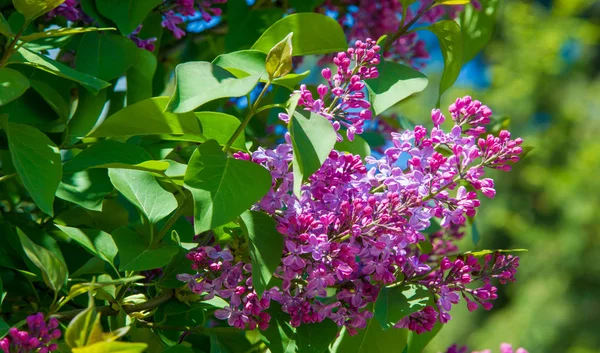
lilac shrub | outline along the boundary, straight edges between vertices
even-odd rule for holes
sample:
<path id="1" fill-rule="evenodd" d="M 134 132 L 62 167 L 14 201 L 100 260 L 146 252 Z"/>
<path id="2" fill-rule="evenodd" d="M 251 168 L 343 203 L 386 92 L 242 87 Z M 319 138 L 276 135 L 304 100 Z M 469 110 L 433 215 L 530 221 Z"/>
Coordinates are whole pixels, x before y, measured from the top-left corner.
<path id="1" fill-rule="evenodd" d="M 33 315 L 28 316 L 26 320 L 27 324 L 27 330 L 20 330 L 16 328 L 10 328 L 6 337 L 0 340 L 0 349 L 5 353 L 28 353 L 32 352 L 41 353 L 46 353 L 55 351 L 59 348 L 56 342 L 61 336 L 61 332 L 59 329 L 59 321 L 55 318 L 51 318 L 46 320 L 43 313 L 38 313 Z"/>

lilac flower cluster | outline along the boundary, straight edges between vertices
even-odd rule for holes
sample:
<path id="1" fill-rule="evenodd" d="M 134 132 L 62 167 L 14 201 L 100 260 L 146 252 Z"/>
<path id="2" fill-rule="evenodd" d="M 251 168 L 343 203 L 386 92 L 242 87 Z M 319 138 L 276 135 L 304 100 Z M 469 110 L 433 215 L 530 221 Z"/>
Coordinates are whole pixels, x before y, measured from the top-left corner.
<path id="1" fill-rule="evenodd" d="M 57 16 L 61 16 L 72 22 L 75 22 L 84 18 L 85 15 L 82 10 L 78 0 L 66 0 L 61 4 L 52 10 L 46 15 L 49 20 Z"/>
<path id="2" fill-rule="evenodd" d="M 137 47 L 143 49 L 147 50 L 151 52 L 155 50 L 155 44 L 158 38 L 154 37 L 146 39 L 142 39 L 138 36 L 143 26 L 139 25 L 128 37 L 130 39 L 135 43 Z"/>
<path id="3" fill-rule="evenodd" d="M 317 91 L 319 97 L 315 99 L 311 91 L 307 89 L 306 85 L 301 85 L 299 91 L 295 91 L 294 94 L 299 94 L 298 106 L 304 107 L 308 111 L 322 115 L 331 121 L 335 131 L 339 131 L 342 126 L 347 130 L 347 138 L 352 141 L 355 135 L 363 132 L 364 122 L 372 117 L 371 105 L 366 98 L 365 87 L 363 80 L 377 78 L 379 73 L 376 67 L 380 62 L 379 47 L 374 40 L 368 38 L 364 41 L 356 41 L 355 46 L 347 51 L 339 53 L 332 59 L 337 69 L 335 75 L 330 68 L 323 69 L 321 73 L 323 78 L 327 81 L 327 85 L 323 84 L 318 86 Z M 289 116 L 282 112 L 278 117 L 285 122 L 289 123 Z M 342 137 L 338 132 L 338 141 L 342 141 Z"/>
<path id="4" fill-rule="evenodd" d="M 500 353 L 528 353 L 528 351 L 523 348 L 518 348 L 515 352 L 513 349 L 512 345 L 511 345 L 507 343 L 502 343 L 500 346 Z M 456 345 L 452 345 L 447 349 L 445 353 L 467 353 L 469 349 L 465 346 L 460 347 Z M 491 350 L 484 350 L 482 351 L 474 351 L 471 353 L 491 353 Z"/>
<path id="5" fill-rule="evenodd" d="M 338 20 L 345 30 L 347 37 L 351 41 L 366 37 L 379 38 L 384 35 L 396 32 L 401 24 L 408 24 L 418 16 L 416 24 L 421 25 L 433 23 L 444 17 L 456 18 L 463 9 L 462 5 L 430 7 L 434 0 L 420 0 L 414 5 L 406 9 L 406 17 L 402 21 L 403 9 L 400 1 L 394 0 L 382 0 L 378 1 L 362 0 L 345 0 L 341 2 L 328 0 L 318 10 L 325 13 L 329 12 L 338 13 Z M 419 38 L 417 32 L 410 32 L 403 35 L 393 43 L 389 51 L 385 53 L 385 57 L 397 61 L 403 61 L 408 64 L 417 67 L 425 66 L 423 61 L 429 58 L 429 54 L 425 46 L 425 42 Z M 481 6 L 477 0 L 473 0 L 472 3 L 478 10 Z"/>
<path id="6" fill-rule="evenodd" d="M 163 17 L 162 26 L 171 31 L 176 39 L 182 38 L 187 33 L 178 25 L 184 22 L 184 17 L 192 16 L 198 12 L 201 14 L 203 20 L 207 22 L 211 21 L 214 16 L 220 16 L 222 12 L 221 8 L 214 6 L 216 5 L 226 3 L 228 0 L 177 0 L 171 1 L 165 0 L 165 6 L 170 9 L 163 13 Z"/>
<path id="7" fill-rule="evenodd" d="M 28 352 L 45 353 L 56 351 L 58 346 L 55 342 L 61 335 L 61 331 L 58 329 L 59 323 L 56 318 L 51 318 L 46 322 L 43 313 L 39 313 L 27 317 L 26 321 L 28 326 L 28 331 L 21 331 L 14 327 L 10 329 L 7 336 L 0 340 L 0 349 L 5 353 L 30 353 Z"/>
<path id="8" fill-rule="evenodd" d="M 474 135 L 481 125 L 489 122 L 490 110 L 479 102 L 464 96 L 450 107 L 453 123 L 449 133 L 440 128 L 445 118 L 439 110 L 432 111 L 433 128 L 429 131 L 423 126 L 392 135 L 393 147 L 386 150 L 382 158 L 367 157 L 365 165 L 359 156 L 332 151 L 320 169 L 303 185 L 299 197 L 292 193 L 293 175 L 291 171 L 292 151 L 290 144 L 283 144 L 272 150 L 260 148 L 251 155 L 236 153 L 235 158 L 251 160 L 269 170 L 272 176 L 272 190 L 253 208 L 270 214 L 277 222 L 277 230 L 284 236 L 285 242 L 282 259 L 274 274 L 282 285 L 270 289 L 259 299 L 252 285 L 251 268 L 246 256 L 234 249 L 204 246 L 189 253 L 197 275 L 180 275 L 180 279 L 187 282 L 192 291 L 210 297 L 216 295 L 229 299 L 230 306 L 216 313 L 217 318 L 227 319 L 230 325 L 240 328 L 266 327 L 270 318 L 264 313 L 271 299 L 278 302 L 284 312 L 289 313 L 291 326 L 317 322 L 329 318 L 353 334 L 373 315 L 367 308 L 375 302 L 381 287 L 402 282 L 424 285 L 436 299 L 436 307 L 428 307 L 401 320 L 396 326 L 419 332 L 429 331 L 438 320 L 444 324 L 451 318 L 447 311 L 463 297 L 471 311 L 480 305 L 489 310 L 498 290 L 490 284 L 493 278 L 503 282 L 513 280 L 518 264 L 518 257 L 495 254 L 486 256 L 481 264 L 475 256 L 451 256 L 443 251 L 430 255 L 421 254 L 416 245 L 425 239 L 423 232 L 435 217 L 446 231 L 457 235 L 468 217 L 474 216 L 480 204 L 478 190 L 487 197 L 495 197 L 494 180 L 484 177 L 486 167 L 504 170 L 519 158 L 521 139 L 511 140 L 508 132 L 502 131 L 499 137 L 489 136 L 476 139 Z M 403 167 L 401 157 L 408 162 Z"/>

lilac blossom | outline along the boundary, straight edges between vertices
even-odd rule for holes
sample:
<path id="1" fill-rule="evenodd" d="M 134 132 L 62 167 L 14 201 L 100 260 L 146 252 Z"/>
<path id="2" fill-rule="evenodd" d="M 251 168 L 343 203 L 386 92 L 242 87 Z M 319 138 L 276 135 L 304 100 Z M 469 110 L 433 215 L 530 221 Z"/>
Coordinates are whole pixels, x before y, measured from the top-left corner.
<path id="1" fill-rule="evenodd" d="M 55 318 L 51 318 L 46 320 L 43 313 L 37 313 L 26 318 L 27 326 L 27 330 L 20 330 L 14 327 L 8 330 L 8 335 L 0 340 L 0 349 L 5 353 L 27 353 L 31 352 L 42 353 L 46 353 L 56 351 L 58 347 L 56 340 L 61 337 L 61 332 L 59 329 L 59 321 Z"/>

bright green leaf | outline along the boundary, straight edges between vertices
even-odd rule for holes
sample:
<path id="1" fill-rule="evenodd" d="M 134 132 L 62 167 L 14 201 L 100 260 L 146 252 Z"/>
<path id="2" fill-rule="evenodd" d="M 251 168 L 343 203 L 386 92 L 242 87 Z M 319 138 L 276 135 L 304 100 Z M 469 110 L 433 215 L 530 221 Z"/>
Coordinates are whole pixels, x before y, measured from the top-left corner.
<path id="1" fill-rule="evenodd" d="M 13 0 L 13 4 L 16 10 L 20 13 L 24 15 L 27 21 L 31 21 L 36 18 L 50 11 L 58 6 L 66 0 Z"/>
<path id="2" fill-rule="evenodd" d="M 118 251 L 117 247 L 111 235 L 102 231 L 95 229 L 80 229 L 71 227 L 56 225 L 57 227 L 91 254 L 104 260 L 111 264 L 113 264 Z"/>
<path id="3" fill-rule="evenodd" d="M 25 42 L 30 42 L 45 38 L 56 37 L 70 36 L 75 34 L 79 34 L 88 32 L 105 31 L 115 30 L 115 28 L 80 27 L 73 27 L 69 28 L 63 28 L 51 29 L 43 32 L 39 32 L 23 36 L 19 39 Z"/>
<path id="4" fill-rule="evenodd" d="M 293 33 L 289 33 L 285 38 L 274 46 L 269 52 L 266 59 L 265 67 L 270 79 L 278 78 L 287 74 L 293 69 L 292 60 L 292 41 Z"/>
<path id="5" fill-rule="evenodd" d="M 271 217 L 264 213 L 253 211 L 246 211 L 241 216 L 244 225 L 243 229 L 245 233 L 252 262 L 252 281 L 256 292 L 260 297 L 267 288 L 275 270 L 280 263 L 283 251 L 284 243 L 283 235 L 276 230 L 276 223 Z"/>
<path id="6" fill-rule="evenodd" d="M 500 4 L 500 0 L 482 0 L 481 3 L 481 9 L 475 9 L 473 5 L 467 5 L 461 15 L 460 19 L 460 23 L 463 42 L 463 63 L 467 63 L 471 60 L 484 48 L 491 38 L 496 24 L 496 15 Z"/>
<path id="7" fill-rule="evenodd" d="M 64 336 L 66 343 L 72 348 L 82 347 L 89 343 L 88 341 L 102 335 L 102 327 L 97 327 L 100 325 L 98 313 L 94 304 L 94 300 L 90 292 L 88 307 L 73 318 L 70 322 Z"/>
<path id="8" fill-rule="evenodd" d="M 280 305 L 272 302 L 268 312 L 271 316 L 271 320 L 267 329 L 260 332 L 267 340 L 267 346 L 272 353 L 296 353 L 298 348 L 295 340 L 296 338 L 296 329 L 290 326 L 289 322 L 290 318 L 288 314 L 284 313 L 281 309 Z"/>
<path id="9" fill-rule="evenodd" d="M 132 203 L 141 209 L 151 223 L 154 224 L 166 217 L 178 207 L 177 201 L 173 195 L 161 187 L 152 174 L 144 171 L 121 169 L 109 169 L 109 176 L 116 189 Z"/>
<path id="10" fill-rule="evenodd" d="M 135 232 L 128 228 L 120 228 L 112 232 L 113 238 L 119 250 L 119 260 L 120 258 L 119 270 L 124 271 L 141 271 L 155 269 L 167 265 L 171 260 L 179 251 L 179 247 L 174 245 L 159 246 L 155 248 L 149 246 L 145 240 Z"/>
<path id="11" fill-rule="evenodd" d="M 150 99 L 144 100 L 124 108 L 109 117 L 96 129 L 88 136 L 96 137 L 132 136 L 137 135 L 174 134 L 193 134 L 198 135 L 200 132 L 200 127 L 197 119 L 193 113 L 174 114 L 174 113 L 165 112 L 165 108 L 169 99 L 168 97 L 155 97 Z"/>
<path id="12" fill-rule="evenodd" d="M 77 348 L 72 348 L 72 353 L 141 353 L 145 351 L 149 346 L 145 343 L 122 342 L 112 341 L 106 342 L 99 342 L 88 346 Z"/>
<path id="13" fill-rule="evenodd" d="M 26 189 L 38 207 L 47 214 L 53 216 L 53 203 L 55 194 L 62 177 L 61 157 L 55 144 L 44 134 L 38 130 L 28 125 L 12 123 L 8 122 L 6 118 L 0 117 L 0 125 L 5 131 L 8 137 L 8 145 L 14 166 L 20 177 Z"/>
<path id="14" fill-rule="evenodd" d="M 215 140 L 209 140 L 198 147 L 190 159 L 185 177 L 185 185 L 192 193 L 194 200 L 195 232 L 199 233 L 227 223 L 233 220 L 265 195 L 271 187 L 271 177 L 265 168 L 254 163 L 227 157 Z"/>
<path id="15" fill-rule="evenodd" d="M 20 97 L 30 86 L 28 79 L 22 74 L 18 71 L 8 68 L 0 67 L 0 85 L 1 89 L 0 94 L 0 107 Z"/>
<path id="16" fill-rule="evenodd" d="M 143 21 L 152 9 L 162 4 L 162 0 L 102 0 L 100 1 L 96 1 L 96 6 L 99 13 L 116 23 L 117 26 L 123 35 L 130 35 Z"/>
<path id="17" fill-rule="evenodd" d="M 54 75 L 74 81 L 80 84 L 93 94 L 97 94 L 101 90 L 111 85 L 110 84 L 102 80 L 79 71 L 77 71 L 57 61 L 51 59 L 43 55 L 35 53 L 25 48 L 20 48 L 17 53 L 13 54 L 9 59 L 8 64 L 22 64 L 34 67 L 34 68 L 45 71 Z"/>
<path id="18" fill-rule="evenodd" d="M 528 250 L 526 249 L 496 249 L 492 250 L 488 250 L 474 251 L 476 252 L 469 251 L 461 254 L 465 256 L 470 255 L 471 255 L 475 257 L 482 257 L 489 254 L 499 253 L 503 253 L 524 252 L 528 252 Z"/>
<path id="19" fill-rule="evenodd" d="M 220 67 L 207 62 L 189 62 L 177 66 L 175 70 L 176 74 L 176 82 L 175 91 L 168 105 L 167 110 L 177 113 L 188 112 L 193 110 L 209 102 L 220 98 L 233 97 L 240 97 L 249 93 L 256 86 L 261 76 L 257 74 L 241 78 L 237 78 L 226 70 Z"/>
<path id="20" fill-rule="evenodd" d="M 436 3 L 442 5 L 463 5 L 467 4 L 471 2 L 471 0 L 436 0 Z"/>
<path id="21" fill-rule="evenodd" d="M 384 61 L 378 66 L 379 74 L 378 78 L 365 81 L 371 93 L 371 103 L 376 115 L 380 114 L 404 99 L 415 93 L 423 91 L 428 84 L 428 80 L 426 76 L 408 66 L 389 61 Z"/>
<path id="22" fill-rule="evenodd" d="M 265 64 L 266 58 L 266 54 L 260 51 L 254 50 L 243 50 L 234 52 L 222 54 L 216 57 L 212 62 L 213 64 L 223 68 L 238 78 L 246 77 L 252 75 L 262 75 L 266 73 Z"/>
<path id="23" fill-rule="evenodd" d="M 436 35 L 439 41 L 444 61 L 444 71 L 441 79 L 437 106 L 439 107 L 441 97 L 446 90 L 451 87 L 458 77 L 463 63 L 463 46 L 460 26 L 454 20 L 443 20 L 445 21 L 436 22 L 427 28 Z"/>
<path id="24" fill-rule="evenodd" d="M 107 170 L 95 169 L 81 171 L 71 174 L 64 174 L 56 192 L 56 196 L 61 199 L 72 202 L 85 208 L 94 211 L 101 211 L 104 197 L 113 191 L 114 189 L 108 177 Z"/>
<path id="25" fill-rule="evenodd" d="M 64 173 L 73 173 L 96 167 L 107 165 L 124 164 L 136 165 L 152 159 L 152 157 L 145 149 L 138 145 L 130 144 L 109 140 L 106 140 L 95 143 L 78 154 L 75 158 L 64 165 Z"/>
<path id="26" fill-rule="evenodd" d="M 299 195 L 301 184 L 317 171 L 328 157 L 336 142 L 336 134 L 330 122 L 325 117 L 311 112 L 310 120 L 298 112 L 294 112 L 290 120 L 288 128 L 292 140 L 293 152 L 294 194 Z"/>
<path id="27" fill-rule="evenodd" d="M 278 78 L 274 79 L 272 83 L 276 85 L 282 86 L 287 88 L 291 91 L 295 90 L 300 82 L 310 74 L 310 71 L 306 71 L 300 74 L 290 73 Z"/>
<path id="28" fill-rule="evenodd" d="M 94 32 L 89 32 L 84 35 L 79 44 L 77 51 L 75 63 L 78 70 L 85 73 L 103 80 L 108 81 L 121 77 L 136 62 L 139 50 L 131 40 L 120 35 Z M 105 3 L 103 1 L 98 3 Z"/>
<path id="29" fill-rule="evenodd" d="M 278 43 L 282 41 L 290 32 L 294 34 L 292 39 L 293 55 L 300 56 L 314 54 L 323 54 L 348 50 L 348 45 L 343 30 L 337 21 L 330 17 L 325 15 L 314 13 L 300 13 L 287 16 L 278 21 L 266 30 L 253 46 L 252 49 L 258 50 L 267 53 Z"/>
<path id="30" fill-rule="evenodd" d="M 332 320 L 327 319 L 319 323 L 309 324 L 301 324 L 296 330 L 296 339 L 298 348 L 298 352 L 307 353 L 322 353 L 326 352 L 329 345 L 336 337 L 338 331 L 338 327 Z"/>
<path id="31" fill-rule="evenodd" d="M 402 352 L 406 346 L 407 340 L 408 330 L 404 329 L 394 329 L 384 331 L 375 319 L 370 319 L 365 329 L 359 330 L 355 336 L 350 336 L 344 327 L 339 336 L 334 343 L 330 351 L 332 353 L 379 353 Z"/>
<path id="32" fill-rule="evenodd" d="M 197 112 L 195 114 L 202 126 L 202 135 L 208 140 L 212 139 L 216 140 L 219 144 L 225 146 L 233 134 L 240 125 L 240 120 L 231 115 L 217 112 Z M 246 150 L 244 132 L 242 132 L 232 145 L 233 148 L 240 150 Z"/>
<path id="33" fill-rule="evenodd" d="M 382 288 L 375 303 L 374 318 L 380 323 L 384 330 L 394 326 L 399 321 L 404 317 L 424 308 L 431 299 L 432 295 L 426 287 L 422 285 L 410 284 L 403 284 L 392 288 L 386 287 Z"/>
<path id="34" fill-rule="evenodd" d="M 40 269 L 45 283 L 49 287 L 56 293 L 60 291 L 66 282 L 68 277 L 68 271 L 65 263 L 57 256 L 47 249 L 34 243 L 17 227 L 17 233 L 24 251 L 26 255 L 36 267 Z"/>

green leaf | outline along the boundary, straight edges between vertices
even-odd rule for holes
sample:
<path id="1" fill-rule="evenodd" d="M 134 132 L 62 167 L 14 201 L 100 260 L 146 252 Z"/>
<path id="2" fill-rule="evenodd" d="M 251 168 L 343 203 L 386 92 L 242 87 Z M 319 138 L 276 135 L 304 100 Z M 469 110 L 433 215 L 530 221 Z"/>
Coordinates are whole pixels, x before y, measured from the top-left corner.
<path id="1" fill-rule="evenodd" d="M 57 114 L 62 120 L 66 121 L 69 117 L 70 107 L 68 102 L 66 102 L 59 92 L 56 89 L 46 82 L 39 80 L 35 80 L 30 80 L 31 87 L 41 95 L 48 104 Z"/>
<path id="2" fill-rule="evenodd" d="M 167 216 L 178 207 L 177 201 L 171 193 L 163 189 L 152 174 L 143 171 L 123 169 L 109 169 L 109 176 L 111 181 L 117 190 L 131 202 L 140 209 L 152 224 L 155 224 Z"/>
<path id="3" fill-rule="evenodd" d="M 80 84 L 93 94 L 97 94 L 101 90 L 109 86 L 109 83 L 71 68 L 57 61 L 51 59 L 43 55 L 35 53 L 25 48 L 20 48 L 17 53 L 13 54 L 9 59 L 8 64 L 24 64 L 60 77 L 62 77 L 76 82 Z"/>
<path id="4" fill-rule="evenodd" d="M 134 31 L 143 21 L 150 12 L 153 9 L 161 4 L 163 0 L 103 0 L 101 1 L 96 1 L 96 4 L 98 12 L 115 23 L 123 35 L 128 35 Z"/>
<path id="5" fill-rule="evenodd" d="M 266 30 L 252 47 L 253 49 L 268 53 L 275 45 L 283 40 L 290 33 L 294 34 L 292 40 L 293 56 L 299 56 L 315 54 L 323 54 L 348 50 L 348 45 L 343 30 L 337 21 L 332 18 L 325 15 L 314 13 L 300 13 L 287 16 L 278 21 Z"/>
<path id="6" fill-rule="evenodd" d="M 294 112 L 292 116 L 288 127 L 291 137 L 293 149 L 293 154 L 294 194 L 299 195 L 301 184 L 320 168 L 323 163 L 328 157 L 336 142 L 336 134 L 330 122 L 325 117 L 311 112 L 310 119 L 308 119 L 298 112 Z"/>
<path id="7" fill-rule="evenodd" d="M 225 69 L 238 78 L 246 77 L 252 75 L 259 75 L 263 76 L 266 72 L 265 64 L 266 58 L 266 54 L 260 51 L 254 50 L 243 50 L 230 53 L 222 54 L 216 57 L 211 63 Z"/>
<path id="8" fill-rule="evenodd" d="M 47 249 L 34 243 L 17 227 L 17 233 L 24 251 L 26 255 L 36 267 L 40 269 L 45 283 L 49 287 L 57 294 L 65 284 L 68 278 L 68 271 L 65 263 L 57 256 Z"/>
<path id="9" fill-rule="evenodd" d="M 313 12 L 314 8 L 324 3 L 324 0 L 290 0 L 290 5 L 298 12 Z"/>
<path id="10" fill-rule="evenodd" d="M 440 5 L 463 5 L 467 4 L 471 2 L 471 0 L 436 0 L 436 3 Z"/>
<path id="11" fill-rule="evenodd" d="M 192 193 L 194 200 L 194 226 L 197 234 L 232 221 L 266 194 L 271 186 L 271 177 L 268 171 L 260 165 L 250 162 L 227 157 L 215 140 L 209 140 L 198 147 L 191 157 L 185 176 L 185 185 Z"/>
<path id="12" fill-rule="evenodd" d="M 161 322 L 162 324 L 176 326 L 184 326 L 195 327 L 203 325 L 205 321 L 205 316 L 204 312 L 205 306 L 199 303 L 193 303 L 191 307 L 190 306 L 178 301 L 169 301 L 164 309 L 164 314 L 157 315 L 157 321 Z"/>
<path id="13" fill-rule="evenodd" d="M 177 113 L 189 112 L 207 103 L 220 98 L 233 97 L 240 97 L 249 93 L 256 85 L 261 77 L 258 74 L 238 79 L 226 70 L 220 67 L 207 62 L 191 62 L 180 64 L 175 68 L 176 76 L 176 82 L 175 91 L 168 105 L 167 110 Z M 197 84 L 202 81 L 202 85 Z"/>
<path id="14" fill-rule="evenodd" d="M 4 291 L 2 279 L 0 276 L 0 306 L 1 308 L 4 299 L 7 294 L 8 293 Z M 4 321 L 0 321 L 0 339 L 3 335 L 3 329 L 2 324 L 4 323 L 5 325 Z"/>
<path id="15" fill-rule="evenodd" d="M 152 87 L 153 79 L 157 66 L 157 61 L 155 56 L 150 52 L 144 49 L 137 49 L 138 54 L 136 63 L 127 71 L 127 104 L 131 105 L 138 102 L 152 97 Z"/>
<path id="16" fill-rule="evenodd" d="M 8 68 L 0 67 L 0 86 L 2 89 L 0 92 L 0 107 L 20 97 L 30 86 L 28 79 L 22 74 L 18 71 Z"/>
<path id="17" fill-rule="evenodd" d="M 500 0 L 484 0 L 480 3 L 482 8 L 478 10 L 472 5 L 467 5 L 461 15 L 460 19 L 460 23 L 463 42 L 463 63 L 467 63 L 471 60 L 484 48 L 491 38 L 493 34 L 496 21 L 496 15 L 500 4 Z"/>
<path id="18" fill-rule="evenodd" d="M 53 216 L 53 203 L 56 191 L 62 177 L 62 173 L 61 158 L 57 147 L 47 136 L 38 130 L 28 125 L 12 123 L 8 122 L 6 118 L 0 117 L 0 125 L 5 131 L 8 137 L 8 144 L 14 167 L 18 173 L 26 189 L 38 207 L 47 214 Z"/>
<path id="19" fill-rule="evenodd" d="M 165 353 L 193 353 L 194 351 L 190 348 L 186 346 L 179 344 L 177 344 L 169 347 L 162 352 Z"/>
<path id="20" fill-rule="evenodd" d="M 111 28 L 83 27 L 72 27 L 70 28 L 65 28 L 51 29 L 43 32 L 39 32 L 28 35 L 22 36 L 21 35 L 20 40 L 26 42 L 30 42 L 45 38 L 69 36 L 88 32 L 105 31 L 115 30 L 115 28 Z"/>
<path id="21" fill-rule="evenodd" d="M 190 274 L 194 273 L 191 267 L 191 262 L 186 256 L 188 252 L 182 248 L 180 248 L 178 253 L 174 256 L 169 264 L 165 267 L 162 275 L 156 283 L 158 287 L 162 288 L 166 288 L 173 289 L 182 287 L 185 283 L 175 278 L 179 274 L 186 273 Z"/>
<path id="22" fill-rule="evenodd" d="M 111 264 L 113 264 L 118 251 L 117 247 L 111 235 L 102 231 L 95 229 L 81 229 L 65 226 L 55 225 L 64 233 L 80 245 L 91 254 L 98 257 Z"/>
<path id="23" fill-rule="evenodd" d="M 50 11 L 58 6 L 66 0 L 13 0 L 13 4 L 15 8 L 19 13 L 23 14 L 28 22 Z"/>
<path id="24" fill-rule="evenodd" d="M 14 36 L 14 34 L 11 29 L 10 25 L 3 15 L 4 14 L 0 13 L 0 34 L 1 34 L 9 38 Z"/>
<path id="25" fill-rule="evenodd" d="M 96 143 L 81 152 L 72 160 L 64 164 L 64 173 L 73 173 L 85 170 L 89 168 L 105 168 L 119 164 L 126 165 L 138 165 L 144 162 L 151 160 L 152 156 L 143 148 L 137 145 L 118 142 L 110 140 L 105 140 Z"/>
<path id="26" fill-rule="evenodd" d="M 379 353 L 402 352 L 406 346 L 407 342 L 408 330 L 404 329 L 396 329 L 384 331 L 375 319 L 370 319 L 365 329 L 359 330 L 355 336 L 350 336 L 345 328 L 342 329 L 340 334 L 332 346 L 331 353 Z"/>
<path id="27" fill-rule="evenodd" d="M 528 250 L 526 249 L 499 249 L 489 250 L 485 249 L 487 250 L 476 251 L 474 252 L 470 251 L 460 254 L 464 256 L 471 255 L 475 257 L 482 257 L 489 254 L 500 253 L 505 253 L 524 252 L 528 252 Z"/>
<path id="28" fill-rule="evenodd" d="M 423 91 L 428 84 L 428 80 L 426 76 L 408 66 L 389 61 L 384 61 L 378 66 L 379 76 L 375 79 L 365 81 L 371 93 L 371 104 L 376 115 L 380 114 L 404 99 L 415 93 Z"/>
<path id="29" fill-rule="evenodd" d="M 481 238 L 475 221 L 473 221 L 471 225 L 471 229 L 472 241 L 475 246 L 477 246 Z"/>
<path id="30" fill-rule="evenodd" d="M 246 211 L 241 216 L 243 223 L 243 229 L 245 233 L 252 262 L 252 282 L 258 296 L 261 297 L 265 290 L 269 289 L 267 286 L 271 280 L 273 274 L 280 263 L 283 251 L 284 243 L 283 235 L 278 232 L 276 228 L 276 222 L 268 215 L 260 212 L 252 211 Z"/>
<path id="31" fill-rule="evenodd" d="M 114 34 L 101 34 L 97 32 L 88 32 L 83 36 L 78 47 L 76 57 L 75 63 L 78 70 L 106 81 L 121 77 L 136 61 L 139 50 L 131 40 L 122 36 Z M 102 1 L 100 3 L 106 3 Z"/>
<path id="32" fill-rule="evenodd" d="M 4 338 L 8 333 L 10 329 L 10 327 L 0 316 L 0 339 Z M 4 294 L 2 295 L 2 299 L 5 294 L 6 294 L 4 291 Z M 1 301 L 0 303 L 1 305 Z"/>
<path id="33" fill-rule="evenodd" d="M 70 137 L 84 137 L 93 129 L 97 122 L 107 101 L 107 90 L 102 90 L 96 96 L 87 91 L 79 90 L 79 97 L 77 107 L 75 113 L 68 123 L 68 133 Z"/>
<path id="34" fill-rule="evenodd" d="M 81 171 L 71 174 L 64 174 L 62 180 L 57 189 L 56 196 L 61 199 L 72 202 L 84 208 L 94 211 L 101 211 L 104 197 L 114 190 L 109 178 L 106 170 L 94 169 Z"/>
<path id="35" fill-rule="evenodd" d="M 72 348 L 72 353 L 141 353 L 145 351 L 149 346 L 145 343 L 122 342 L 112 341 L 107 341 L 103 342 L 99 342 L 88 346 L 77 348 Z"/>
<path id="36" fill-rule="evenodd" d="M 371 155 L 371 150 L 369 144 L 360 136 L 356 135 L 353 141 L 345 140 L 341 142 L 336 142 L 334 147 L 336 151 L 343 152 L 347 152 L 355 155 L 359 155 L 363 159 L 366 157 Z"/>
<path id="37" fill-rule="evenodd" d="M 296 331 L 289 323 L 289 315 L 282 311 L 280 305 L 272 302 L 268 312 L 271 316 L 271 320 L 267 329 L 260 333 L 268 340 L 267 345 L 269 349 L 272 353 L 296 353 L 298 348 L 295 340 L 296 336 Z"/>
<path id="38" fill-rule="evenodd" d="M 431 331 L 418 334 L 415 332 L 409 332 L 408 337 L 408 344 L 405 350 L 406 353 L 420 353 L 438 333 L 443 326 L 438 320 Z"/>
<path id="39" fill-rule="evenodd" d="M 306 71 L 299 74 L 291 73 L 275 79 L 272 83 L 276 85 L 282 86 L 287 88 L 291 91 L 294 91 L 300 82 L 310 74 L 310 71 Z"/>
<path id="40" fill-rule="evenodd" d="M 269 52 L 267 56 L 265 66 L 270 80 L 286 75 L 293 69 L 292 58 L 292 41 L 293 33 L 289 33 L 285 38 L 274 46 Z"/>
<path id="41" fill-rule="evenodd" d="M 322 353 L 326 352 L 329 345 L 336 337 L 338 331 L 338 327 L 332 320 L 327 319 L 319 323 L 309 324 L 301 324 L 296 330 L 298 352 L 307 353 Z"/>
<path id="42" fill-rule="evenodd" d="M 446 90 L 451 87 L 458 77 L 463 63 L 463 46 L 460 26 L 454 20 L 443 20 L 445 21 L 436 22 L 427 28 L 436 35 L 439 41 L 444 61 L 444 71 L 441 79 L 437 106 L 439 107 L 440 103 L 441 97 Z"/>
<path id="43" fill-rule="evenodd" d="M 94 137 L 105 137 L 164 134 L 200 134 L 200 127 L 197 119 L 193 113 L 174 114 L 174 113 L 165 112 L 165 108 L 169 99 L 168 97 L 156 97 L 141 101 L 120 110 L 106 119 L 96 130 L 92 132 L 89 136 Z"/>
<path id="44" fill-rule="evenodd" d="M 220 145 L 225 146 L 228 141 L 240 125 L 240 121 L 234 116 L 217 112 L 197 112 L 195 114 L 202 126 L 202 135 L 208 140 L 213 139 L 217 141 Z M 233 142 L 232 147 L 239 150 L 246 150 L 244 133 L 243 130 L 239 137 Z"/>
<path id="45" fill-rule="evenodd" d="M 99 336 L 101 336 L 103 332 L 99 320 L 100 318 L 95 307 L 93 298 L 90 291 L 88 307 L 73 318 L 69 324 L 65 333 L 65 340 L 71 349 L 72 348 L 82 347 L 86 345 L 90 339 L 94 339 Z"/>
<path id="46" fill-rule="evenodd" d="M 113 231 L 113 238 L 119 250 L 119 270 L 124 271 L 141 271 L 155 269 L 167 265 L 179 250 L 178 246 L 170 245 L 156 247 L 150 247 L 144 239 L 135 232 L 128 228 L 123 227 Z"/>
<path id="47" fill-rule="evenodd" d="M 426 286 L 414 284 L 404 284 L 390 288 L 388 287 L 383 287 L 378 295 L 374 310 L 374 317 L 380 324 L 384 330 L 391 328 L 404 317 L 420 310 L 426 307 L 428 302 L 433 298 Z"/>

